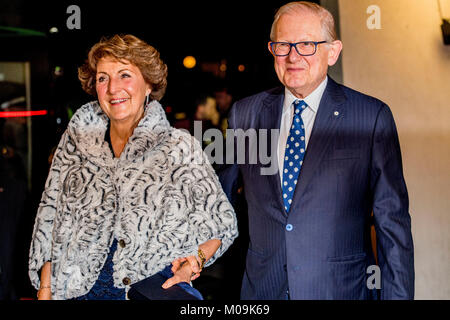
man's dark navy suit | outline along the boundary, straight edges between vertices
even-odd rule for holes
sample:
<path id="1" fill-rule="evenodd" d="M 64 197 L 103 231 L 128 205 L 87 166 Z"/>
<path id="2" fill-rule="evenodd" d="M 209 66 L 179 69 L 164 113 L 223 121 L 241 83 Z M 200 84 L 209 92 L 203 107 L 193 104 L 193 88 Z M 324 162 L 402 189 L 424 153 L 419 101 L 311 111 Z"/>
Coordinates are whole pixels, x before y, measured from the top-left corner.
<path id="1" fill-rule="evenodd" d="M 285 299 L 287 290 L 292 299 L 412 299 L 414 295 L 414 266 L 410 216 L 408 210 L 408 196 L 403 174 L 400 148 L 395 124 L 389 107 L 379 100 L 338 84 L 330 78 L 320 103 L 289 213 L 285 213 L 278 170 L 274 175 L 262 175 L 260 170 L 263 166 L 259 160 L 257 164 L 232 164 L 218 174 L 228 198 L 233 199 L 238 174 L 242 174 L 248 209 L 250 239 L 241 293 L 241 299 Z M 229 129 L 279 129 L 284 96 L 284 88 L 276 88 L 244 99 L 235 103 L 230 113 Z M 371 246 L 370 225 L 372 210 L 376 232 L 378 264 L 381 270 L 381 291 L 369 290 L 366 282 L 371 273 L 367 273 L 367 267 L 376 264 Z"/>

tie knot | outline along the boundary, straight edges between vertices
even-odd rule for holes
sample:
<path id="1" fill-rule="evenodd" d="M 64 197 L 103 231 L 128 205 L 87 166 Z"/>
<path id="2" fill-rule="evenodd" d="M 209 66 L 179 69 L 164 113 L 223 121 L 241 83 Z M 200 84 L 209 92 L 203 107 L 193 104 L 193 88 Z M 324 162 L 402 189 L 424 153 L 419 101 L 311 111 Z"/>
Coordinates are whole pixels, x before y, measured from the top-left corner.
<path id="1" fill-rule="evenodd" d="M 308 106 L 304 100 L 298 100 L 298 99 L 294 101 L 294 115 L 301 115 L 301 114 L 306 108 Z"/>

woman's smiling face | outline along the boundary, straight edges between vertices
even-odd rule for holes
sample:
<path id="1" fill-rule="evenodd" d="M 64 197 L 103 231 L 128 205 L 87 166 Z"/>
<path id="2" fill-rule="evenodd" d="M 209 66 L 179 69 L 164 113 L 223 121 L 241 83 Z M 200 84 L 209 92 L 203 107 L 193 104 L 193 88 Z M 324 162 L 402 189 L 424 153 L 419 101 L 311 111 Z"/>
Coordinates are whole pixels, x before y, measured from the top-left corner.
<path id="1" fill-rule="evenodd" d="M 111 57 L 102 57 L 97 64 L 96 77 L 96 90 L 99 102 L 102 109 L 107 115 L 112 122 L 121 122 L 132 121 L 133 123 L 139 120 L 143 113 L 144 107 L 145 96 L 151 92 L 150 84 L 146 83 L 139 68 L 128 61 L 119 61 Z"/>

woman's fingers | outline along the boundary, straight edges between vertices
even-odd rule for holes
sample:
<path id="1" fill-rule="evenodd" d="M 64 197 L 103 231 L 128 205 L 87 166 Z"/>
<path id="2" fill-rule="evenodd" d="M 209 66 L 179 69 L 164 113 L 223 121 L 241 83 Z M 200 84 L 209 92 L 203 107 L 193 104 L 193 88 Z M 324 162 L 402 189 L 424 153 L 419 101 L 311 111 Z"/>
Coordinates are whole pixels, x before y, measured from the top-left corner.
<path id="1" fill-rule="evenodd" d="M 197 273 L 201 272 L 199 261 L 197 260 L 196 256 L 187 256 L 189 257 L 179 258 L 177 259 L 172 262 L 172 266 L 171 270 L 174 274 L 181 266 L 182 268 L 183 263 L 187 261 L 191 267 L 192 271 L 192 272 Z"/>
<path id="2" fill-rule="evenodd" d="M 194 256 L 190 256 L 186 258 L 182 258 L 174 260 L 172 268 L 174 276 L 166 280 L 162 286 L 162 287 L 166 289 L 178 283 L 183 282 L 189 282 L 198 278 L 200 275 L 201 268 L 200 270 L 197 260 Z"/>
<path id="3" fill-rule="evenodd" d="M 193 281 L 199 277 L 200 277 L 200 273 L 196 273 L 191 277 L 191 281 Z"/>
<path id="4" fill-rule="evenodd" d="M 40 289 L 37 294 L 38 301 L 39 300 L 51 300 L 51 290 L 48 288 L 44 288 L 46 289 Z"/>
<path id="5" fill-rule="evenodd" d="M 187 258 L 179 258 L 177 259 L 172 262 L 172 266 L 171 271 L 174 273 L 180 268 L 182 263 L 187 260 L 185 259 Z"/>
<path id="6" fill-rule="evenodd" d="M 202 271 L 201 270 L 199 266 L 199 263 L 196 257 L 194 256 L 190 256 L 186 258 L 188 261 L 190 265 L 192 270 L 194 273 L 198 273 Z"/>

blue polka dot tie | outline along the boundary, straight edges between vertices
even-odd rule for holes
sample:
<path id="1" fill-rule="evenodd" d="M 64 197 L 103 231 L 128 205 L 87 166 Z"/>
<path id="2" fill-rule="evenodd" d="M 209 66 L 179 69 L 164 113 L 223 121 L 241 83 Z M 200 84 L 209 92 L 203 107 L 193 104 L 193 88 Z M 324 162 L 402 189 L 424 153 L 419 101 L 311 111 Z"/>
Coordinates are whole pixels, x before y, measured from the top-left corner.
<path id="1" fill-rule="evenodd" d="M 303 161 L 306 148 L 305 139 L 305 131 L 304 124 L 301 117 L 301 113 L 306 109 L 307 105 L 303 100 L 297 100 L 293 102 L 294 108 L 294 114 L 292 123 L 286 143 L 283 172 L 282 190 L 284 203 L 286 212 L 289 212 L 298 178 Z"/>

